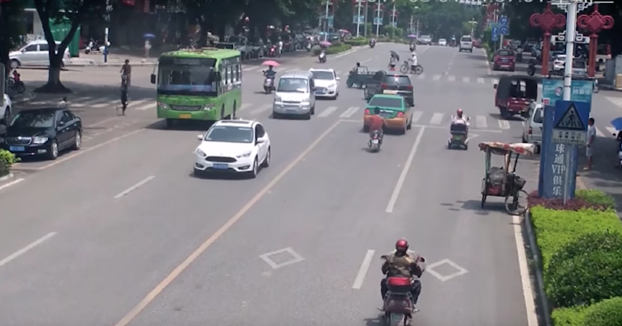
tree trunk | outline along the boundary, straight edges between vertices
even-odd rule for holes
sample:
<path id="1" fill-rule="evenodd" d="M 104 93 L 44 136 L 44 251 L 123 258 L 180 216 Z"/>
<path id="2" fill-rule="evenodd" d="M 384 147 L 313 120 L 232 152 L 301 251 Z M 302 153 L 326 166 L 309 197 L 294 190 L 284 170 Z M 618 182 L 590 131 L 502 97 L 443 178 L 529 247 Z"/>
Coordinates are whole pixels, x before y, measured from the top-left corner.
<path id="1" fill-rule="evenodd" d="M 71 90 L 65 87 L 60 80 L 60 76 L 62 65 L 63 52 L 59 52 L 50 57 L 50 65 L 48 71 L 48 82 L 41 87 L 34 91 L 38 93 L 43 93 L 62 94 L 71 93 Z"/>

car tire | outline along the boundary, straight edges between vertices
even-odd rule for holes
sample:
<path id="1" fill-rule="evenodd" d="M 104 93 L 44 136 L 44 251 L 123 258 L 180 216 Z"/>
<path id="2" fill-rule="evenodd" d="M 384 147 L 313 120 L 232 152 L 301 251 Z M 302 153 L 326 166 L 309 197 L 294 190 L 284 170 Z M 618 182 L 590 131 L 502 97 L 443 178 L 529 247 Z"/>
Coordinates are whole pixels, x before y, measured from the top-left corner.
<path id="1" fill-rule="evenodd" d="M 315 104 L 310 110 L 311 115 L 315 115 Z"/>
<path id="2" fill-rule="evenodd" d="M 168 129 L 171 129 L 173 126 L 173 120 L 171 119 L 167 119 L 165 120 L 166 124 L 166 128 Z"/>
<path id="3" fill-rule="evenodd" d="M 81 135 L 81 131 L 76 131 L 74 138 L 74 143 L 72 147 L 72 150 L 80 150 L 81 148 L 82 140 Z"/>
<path id="4" fill-rule="evenodd" d="M 303 115 L 303 119 L 306 120 L 310 120 L 312 115 L 311 111 L 307 113 L 308 114 Z"/>
<path id="5" fill-rule="evenodd" d="M 59 152 L 59 148 L 57 140 L 53 140 L 50 145 L 47 156 L 49 160 L 55 160 L 58 158 Z"/>
<path id="6" fill-rule="evenodd" d="M 253 166 L 251 171 L 249 172 L 248 173 L 249 178 L 253 179 L 257 177 L 258 171 L 258 161 L 256 156 L 253 162 Z"/>
<path id="7" fill-rule="evenodd" d="M 203 177 L 205 172 L 201 170 L 194 168 L 193 171 L 193 176 L 199 178 Z"/>
<path id="8" fill-rule="evenodd" d="M 369 126 L 365 125 L 363 127 L 363 132 L 368 133 L 369 133 Z"/>
<path id="9" fill-rule="evenodd" d="M 265 158 L 261 165 L 263 167 L 261 168 L 266 168 L 270 166 L 271 156 L 271 148 L 269 147 Z"/>
<path id="10" fill-rule="evenodd" d="M 272 119 L 280 119 L 281 115 L 280 114 L 273 111 L 272 114 Z"/>
<path id="11" fill-rule="evenodd" d="M 522 143 L 528 143 L 527 139 L 525 137 L 523 133 L 522 139 Z"/>
<path id="12" fill-rule="evenodd" d="M 5 110 L 4 115 L 0 120 L 7 126 L 8 126 L 11 113 L 11 109 L 10 106 L 7 106 Z"/>

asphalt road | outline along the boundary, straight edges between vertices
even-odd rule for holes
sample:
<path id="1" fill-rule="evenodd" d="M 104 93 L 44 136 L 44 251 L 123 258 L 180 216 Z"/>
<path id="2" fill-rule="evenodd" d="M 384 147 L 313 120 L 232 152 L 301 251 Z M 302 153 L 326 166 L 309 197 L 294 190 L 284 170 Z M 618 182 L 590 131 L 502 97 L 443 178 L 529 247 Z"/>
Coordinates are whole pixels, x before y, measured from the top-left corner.
<path id="1" fill-rule="evenodd" d="M 0 324 L 4 326 L 41 325 L 243 325 L 274 325 L 281 322 L 299 325 L 380 325 L 380 255 L 390 251 L 398 237 L 408 238 L 412 248 L 425 256 L 431 267 L 423 278 L 423 291 L 413 325 L 430 326 L 533 326 L 528 324 L 512 216 L 505 214 L 502 198 L 490 198 L 484 210 L 479 208 L 481 180 L 484 173 L 484 156 L 475 145 L 482 141 L 520 141 L 521 121 L 499 121 L 493 106 L 493 76 L 488 76 L 482 52 L 458 53 L 455 48 L 419 47 L 419 60 L 426 70 L 423 76 L 412 78 L 415 86 L 415 126 L 405 136 L 387 135 L 381 152 L 373 155 L 365 150 L 367 135 L 361 132 L 362 90 L 345 88 L 345 74 L 358 60 L 371 68 L 385 68 L 390 49 L 408 56 L 407 45 L 379 43 L 375 49 L 364 48 L 345 56 L 330 56 L 325 66 L 338 70 L 343 82 L 339 100 L 318 102 L 317 113 L 311 120 L 272 120 L 268 108 L 273 96 L 260 94 L 262 78 L 257 68 L 248 68 L 243 80 L 245 109 L 239 115 L 263 121 L 272 141 L 273 163 L 254 180 L 222 179 L 198 179 L 191 176 L 196 135 L 207 127 L 192 124 L 165 131 L 152 109 L 130 111 L 126 117 L 115 116 L 113 104 L 81 108 L 87 127 L 105 130 L 91 137 L 80 152 L 66 154 L 54 162 L 22 162 L 17 168 L 25 173 L 22 182 L 0 190 Z M 468 151 L 445 150 L 450 116 L 459 106 L 472 118 L 471 145 Z M 154 91 L 148 83 L 149 71 L 137 69 L 132 82 L 147 99 Z M 321 67 L 313 57 L 284 60 L 282 69 Z M 524 160 L 519 168 L 530 189 L 535 188 L 534 161 Z M 83 88 L 93 88 L 93 97 L 106 97 L 105 88 L 114 93 L 115 70 L 108 85 L 82 83 Z M 98 80 L 103 76 L 84 69 L 80 75 Z"/>

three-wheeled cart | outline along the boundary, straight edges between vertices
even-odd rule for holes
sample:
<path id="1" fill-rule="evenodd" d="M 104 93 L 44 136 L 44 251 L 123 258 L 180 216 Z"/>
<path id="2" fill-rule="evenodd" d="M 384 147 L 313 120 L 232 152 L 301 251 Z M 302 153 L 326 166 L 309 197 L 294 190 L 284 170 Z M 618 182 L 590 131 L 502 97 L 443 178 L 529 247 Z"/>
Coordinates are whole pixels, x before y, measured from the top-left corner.
<path id="1" fill-rule="evenodd" d="M 481 207 L 483 208 L 488 196 L 501 197 L 505 197 L 505 206 L 508 213 L 514 215 L 519 215 L 524 213 L 528 209 L 527 192 L 522 189 L 527 181 L 516 174 L 516 168 L 520 155 L 533 155 L 535 148 L 534 144 L 528 144 L 518 143 L 510 144 L 499 142 L 484 142 L 479 144 L 479 149 L 485 153 L 485 176 L 482 181 L 481 200 Z M 492 156 L 503 156 L 503 167 L 491 166 Z"/>

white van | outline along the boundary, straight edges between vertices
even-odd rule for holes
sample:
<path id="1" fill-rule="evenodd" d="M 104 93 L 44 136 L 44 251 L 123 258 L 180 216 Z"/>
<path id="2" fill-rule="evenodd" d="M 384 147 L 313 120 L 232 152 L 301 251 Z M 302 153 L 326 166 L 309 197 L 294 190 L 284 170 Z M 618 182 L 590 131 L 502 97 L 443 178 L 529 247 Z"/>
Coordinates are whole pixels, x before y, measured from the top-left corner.
<path id="1" fill-rule="evenodd" d="M 465 35 L 461 37 L 459 45 L 459 52 L 466 51 L 473 52 L 473 46 L 472 37 L 468 35 Z"/>
<path id="2" fill-rule="evenodd" d="M 542 139 L 543 129 L 543 116 L 544 112 L 542 103 L 532 102 L 529 107 L 529 117 L 525 124 L 522 139 L 523 143 L 530 143 L 536 145 L 536 151 L 539 152 Z"/>
<path id="3" fill-rule="evenodd" d="M 315 91 L 316 88 L 312 72 L 307 71 L 293 71 L 284 73 L 280 78 L 276 88 L 273 104 L 273 110 L 272 117 L 276 119 L 282 116 L 287 115 L 303 116 L 306 119 L 310 119 L 311 115 L 315 114 L 315 102 L 316 104 Z"/>

